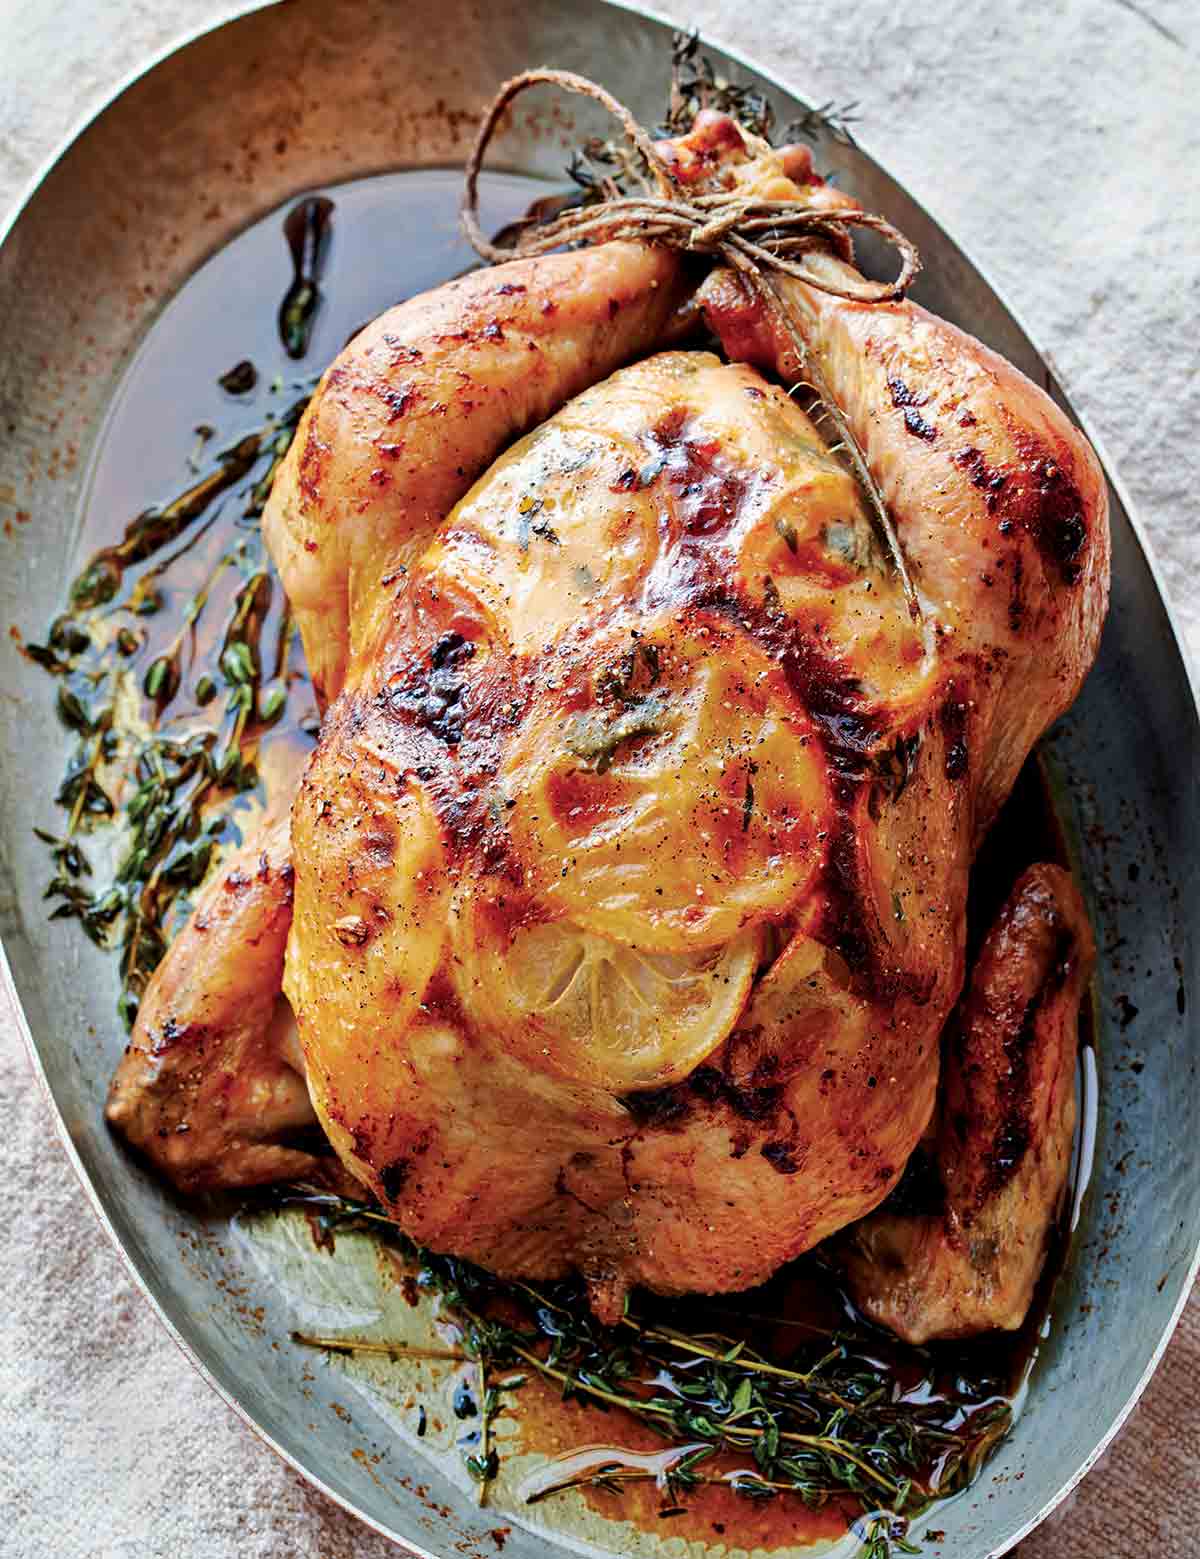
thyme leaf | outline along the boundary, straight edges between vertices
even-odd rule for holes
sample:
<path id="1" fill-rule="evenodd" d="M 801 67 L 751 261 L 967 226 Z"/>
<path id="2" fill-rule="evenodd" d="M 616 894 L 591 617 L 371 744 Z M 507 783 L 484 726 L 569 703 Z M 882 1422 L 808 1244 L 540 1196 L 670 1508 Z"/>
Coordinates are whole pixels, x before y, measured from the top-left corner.
<path id="1" fill-rule="evenodd" d="M 69 589 L 72 613 L 55 619 L 43 644 L 24 644 L 26 656 L 55 677 L 57 715 L 78 740 L 54 799 L 68 814 L 64 831 L 36 830 L 55 866 L 46 889 L 52 919 L 74 919 L 92 943 L 121 953 L 120 1017 L 131 1027 L 144 989 L 165 950 L 170 933 L 219 855 L 226 816 L 239 795 L 258 786 L 257 735 L 283 718 L 288 698 L 288 656 L 295 629 L 285 609 L 267 663 L 272 686 L 262 690 L 262 637 L 275 588 L 256 523 L 307 401 L 303 398 L 214 456 L 209 467 L 166 504 L 144 510 L 127 526 L 122 541 L 94 555 Z M 232 543 L 180 610 L 176 625 L 167 621 L 172 566 L 207 534 L 218 516 L 217 501 L 240 482 L 246 483 L 244 506 L 229 522 Z M 194 683 L 194 711 L 178 707 L 186 675 L 197 654 L 197 632 L 218 581 L 230 569 L 243 576 L 224 628 L 211 637 L 226 698 L 220 706 L 218 679 L 205 669 Z M 113 823 L 122 829 L 109 880 L 96 880 L 76 836 Z M 213 431 L 203 424 L 192 468 Z M 127 701 L 140 695 L 140 714 L 130 721 Z M 143 627 L 134 622 L 161 614 L 164 621 Z"/>
<path id="2" fill-rule="evenodd" d="M 589 763 L 597 774 L 604 774 L 611 765 L 617 749 L 621 744 L 636 737 L 661 733 L 667 701 L 658 697 L 647 697 L 629 704 L 611 719 L 600 713 L 573 716 L 567 727 L 564 742 L 567 751 Z"/>

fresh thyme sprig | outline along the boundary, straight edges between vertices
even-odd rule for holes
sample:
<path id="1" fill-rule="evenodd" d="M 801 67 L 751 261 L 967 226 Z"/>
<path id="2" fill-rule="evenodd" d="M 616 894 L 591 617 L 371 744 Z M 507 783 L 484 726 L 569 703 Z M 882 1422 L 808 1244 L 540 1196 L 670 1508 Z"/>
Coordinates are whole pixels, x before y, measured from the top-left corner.
<path id="1" fill-rule="evenodd" d="M 169 503 L 136 516 L 121 541 L 98 552 L 70 587 L 71 612 L 55 620 L 44 643 L 26 643 L 24 654 L 56 678 L 58 717 L 79 739 L 55 799 L 67 814 L 62 834 L 37 829 L 56 866 L 45 895 L 55 903 L 50 918 L 75 918 L 94 944 L 121 950 L 120 1016 L 130 1028 L 147 982 L 165 951 L 169 931 L 218 856 L 235 799 L 260 784 L 256 763 L 259 735 L 280 719 L 286 706 L 293 621 L 284 608 L 269 656 L 261 643 L 276 586 L 257 523 L 307 400 L 304 396 L 215 455 L 210 468 Z M 152 631 L 174 581 L 171 572 L 223 516 L 225 547 L 182 607 L 178 623 L 165 639 Z M 217 587 L 231 570 L 241 580 L 224 626 L 209 633 L 215 661 L 187 690 L 186 679 L 204 658 L 199 629 L 215 609 Z M 110 881 L 98 880 L 78 837 L 108 823 L 124 829 Z M 242 482 L 244 501 L 235 515 L 217 505 Z M 193 709 L 179 702 L 189 690 Z"/>
<path id="2" fill-rule="evenodd" d="M 491 1395 L 499 1372 L 520 1365 L 551 1383 L 563 1394 L 627 1413 L 674 1444 L 695 1449 L 661 1476 L 672 1500 L 701 1483 L 721 1482 L 749 1499 L 792 1494 L 816 1509 L 833 1499 L 855 1500 L 864 1514 L 860 1535 L 871 1559 L 911 1550 L 904 1538 L 909 1517 L 966 1486 L 1011 1424 L 1011 1408 L 999 1395 L 985 1394 L 955 1402 L 927 1390 L 928 1379 L 903 1392 L 880 1356 L 881 1338 L 852 1327 L 806 1339 L 784 1360 L 763 1357 L 745 1338 L 706 1328 L 690 1331 L 654 1311 L 627 1313 L 614 1328 L 593 1319 L 580 1286 L 498 1280 L 461 1259 L 434 1255 L 414 1245 L 375 1206 L 305 1186 L 278 1193 L 277 1204 L 302 1204 L 325 1238 L 344 1228 L 368 1229 L 400 1251 L 461 1334 L 461 1356 L 478 1366 L 480 1403 L 494 1411 L 499 1398 Z M 571 1487 L 619 1488 L 651 1475 L 614 1461 L 536 1491 L 536 1501 Z M 499 1465 L 486 1433 L 489 1412 L 466 1464 L 485 1492 Z M 400 1356 L 400 1346 L 368 1339 L 295 1336 L 304 1345 Z M 749 1456 L 754 1464 L 719 1476 L 694 1469 L 717 1454 Z M 914 1349 L 913 1358 L 934 1369 L 929 1357 Z"/>

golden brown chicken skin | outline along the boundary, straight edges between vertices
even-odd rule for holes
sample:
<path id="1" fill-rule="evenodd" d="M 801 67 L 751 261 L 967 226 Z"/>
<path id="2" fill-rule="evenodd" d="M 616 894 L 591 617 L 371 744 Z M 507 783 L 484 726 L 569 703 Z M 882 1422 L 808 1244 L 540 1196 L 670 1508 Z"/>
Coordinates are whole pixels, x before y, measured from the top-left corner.
<path id="1" fill-rule="evenodd" d="M 873 553 L 856 489 L 795 403 L 753 373 L 701 353 L 656 356 L 583 395 L 504 457 L 450 516 L 437 541 L 396 594 L 393 625 L 368 676 L 335 705 L 292 815 L 298 891 L 286 986 L 301 1028 L 315 1101 L 335 1145 L 416 1238 L 506 1272 L 546 1275 L 582 1262 L 597 1284 L 642 1281 L 663 1289 L 745 1286 L 886 1195 L 930 1114 L 936 1075 L 936 1026 L 910 1024 L 915 1006 L 943 1011 L 954 993 L 957 901 L 927 905 L 940 964 L 924 966 L 891 936 L 893 902 L 854 901 L 837 874 L 861 873 L 854 818 L 868 803 L 831 771 L 827 747 L 845 696 L 889 755 L 921 714 L 938 672 Z M 914 872 L 911 892 L 922 896 L 952 863 L 938 833 L 938 867 Z M 746 1012 L 755 975 L 780 945 L 787 948 Z M 880 674 L 874 694 L 838 692 Z"/>
<path id="2" fill-rule="evenodd" d="M 359 336 L 323 381 L 275 489 L 267 529 L 324 695 L 335 701 L 294 811 L 296 914 L 286 965 L 314 1106 L 340 1156 L 418 1240 L 513 1275 L 585 1274 L 605 1315 L 637 1281 L 666 1292 L 743 1288 L 878 1205 L 895 1183 L 934 1111 L 940 1030 L 963 984 L 966 877 L 974 850 L 1038 734 L 1073 698 L 1094 655 L 1109 581 L 1105 489 L 1088 445 L 1042 393 L 972 339 L 904 302 L 865 307 L 786 279 L 807 352 L 843 409 L 887 502 L 917 595 L 914 612 L 854 483 L 797 404 L 754 372 L 696 352 L 651 357 L 550 415 L 567 396 L 674 334 L 681 289 L 672 256 L 616 244 L 497 268 L 405 305 Z M 826 210 L 851 203 L 815 184 L 804 156 L 745 147 L 732 122 L 710 115 L 673 152 L 682 175 L 772 198 L 819 194 Z M 728 273 L 715 271 L 699 297 L 729 357 L 799 378 L 798 341 Z M 812 259 L 836 279 L 857 276 L 831 254 Z M 529 426 L 536 430 L 492 466 L 505 442 Z"/>
<path id="3" fill-rule="evenodd" d="M 353 643 L 368 640 L 374 619 L 411 562 L 425 549 L 448 510 L 514 434 L 559 406 L 574 391 L 658 341 L 679 301 L 676 257 L 635 244 L 619 244 L 538 263 L 513 262 L 410 300 L 360 332 L 325 375 L 274 486 L 264 521 L 265 535 L 295 610 L 319 691 L 329 698 L 341 691 Z M 184 1191 L 256 1184 L 315 1172 L 313 1156 L 286 1146 L 298 1127 L 314 1123 L 282 988 L 283 951 L 290 926 L 292 883 L 287 821 L 265 828 L 210 886 L 148 985 L 129 1046 L 110 1090 L 107 1119 Z"/>
<path id="4" fill-rule="evenodd" d="M 341 692 L 354 647 L 372 643 L 393 586 L 423 551 L 452 506 L 513 436 L 557 409 L 571 394 L 676 333 L 686 320 L 676 255 L 642 245 L 618 243 L 478 273 L 400 304 L 358 334 L 324 375 L 274 485 L 264 520 L 265 537 L 300 624 L 311 672 L 322 703 Z M 111 1093 L 108 1116 L 179 1188 L 258 1183 L 306 1171 L 299 1155 L 267 1146 L 294 1131 L 288 1109 L 259 1123 L 252 1153 L 230 1152 L 229 1091 L 242 1067 L 252 1079 L 273 1075 L 291 1091 L 295 1029 L 280 1012 L 282 964 L 262 948 L 264 914 L 270 913 L 270 944 L 282 948 L 291 921 L 288 832 L 267 821 L 232 872 L 253 885 L 251 891 L 222 894 L 213 886 L 153 977 Z M 692 171 L 710 182 L 725 177 L 725 163 L 745 158 L 717 115 L 713 126 L 697 122 L 702 153 Z M 803 153 L 779 154 L 754 170 L 740 168 L 735 176 L 761 184 L 812 168 Z M 162 1026 L 191 1040 L 166 1050 Z M 268 885 L 257 874 L 263 853 L 273 866 Z M 248 1083 L 246 1096 L 273 1101 Z"/>
<path id="5" fill-rule="evenodd" d="M 394 307 L 359 333 L 327 371 L 302 419 L 263 516 L 265 537 L 301 631 L 308 666 L 320 698 L 331 699 L 341 690 L 356 651 L 373 644 L 389 594 L 379 581 L 397 578 L 421 556 L 440 521 L 507 443 L 557 410 L 565 400 L 662 339 L 682 298 L 677 255 L 645 244 L 612 243 L 577 253 L 522 260 L 468 275 Z"/>
<path id="6" fill-rule="evenodd" d="M 843 1254 L 850 1291 L 864 1313 L 911 1343 L 969 1336 L 991 1329 L 1016 1330 L 1027 1314 L 1067 1183 L 1075 1120 L 1078 1011 L 1094 962 L 1094 945 L 1085 907 L 1069 874 L 1054 865 L 1034 865 L 1022 875 L 983 944 L 960 1010 L 947 1030 L 930 1209 L 907 1214 L 886 1207 L 859 1223 L 847 1237 Z"/>
<path id="7" fill-rule="evenodd" d="M 742 1288 L 878 1204 L 894 1183 L 934 1109 L 940 1028 L 963 982 L 966 877 L 975 845 L 1044 725 L 1071 701 L 1094 654 L 1108 586 L 1105 491 L 1091 450 L 1047 397 L 971 339 L 905 303 L 869 308 L 793 283 L 805 335 L 885 494 L 918 597 L 914 613 L 853 485 L 794 402 L 754 374 L 697 353 L 652 358 L 581 397 L 496 464 L 454 512 L 394 598 L 369 665 L 333 711 L 294 812 L 298 904 L 286 973 L 318 1109 L 337 1150 L 417 1239 L 513 1275 L 585 1272 L 605 1313 L 634 1282 L 669 1292 Z M 700 294 L 729 352 L 795 374 L 795 342 L 719 271 Z"/>
<path id="8" fill-rule="evenodd" d="M 944 660 L 957 663 L 963 671 L 963 762 L 970 764 L 975 845 L 995 817 L 1034 741 L 1073 701 L 1097 649 L 1108 600 L 1109 550 L 1106 483 L 1091 447 L 1048 396 L 981 343 L 908 301 L 871 305 L 847 301 L 786 278 L 778 286 L 803 319 L 805 340 L 861 445 L 895 524 L 925 619 Z M 791 337 L 728 272 L 715 272 L 701 291 L 701 301 L 729 356 L 769 367 L 787 380 L 803 375 Z M 835 280 L 856 274 L 830 255 L 813 259 Z"/>

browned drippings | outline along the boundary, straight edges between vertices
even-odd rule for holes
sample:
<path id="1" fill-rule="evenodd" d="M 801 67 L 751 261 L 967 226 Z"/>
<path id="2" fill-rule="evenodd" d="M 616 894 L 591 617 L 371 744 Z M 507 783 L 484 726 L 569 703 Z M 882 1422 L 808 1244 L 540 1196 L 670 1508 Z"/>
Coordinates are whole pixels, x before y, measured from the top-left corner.
<path id="1" fill-rule="evenodd" d="M 595 1473 L 615 1465 L 651 1474 L 647 1481 L 626 1483 L 617 1493 L 593 1486 L 580 1491 L 594 1512 L 612 1522 L 625 1522 L 655 1535 L 714 1544 L 722 1540 L 739 1549 L 769 1551 L 831 1541 L 844 1534 L 862 1510 L 854 1498 L 834 1499 L 820 1509 L 810 1509 L 799 1496 L 785 1495 L 770 1499 L 749 1499 L 730 1486 L 709 1483 L 678 1498 L 672 1497 L 665 1482 L 669 1467 L 699 1445 L 664 1447 L 663 1439 L 651 1428 L 628 1417 L 573 1400 L 564 1401 L 557 1389 L 543 1381 L 530 1381 L 522 1390 L 515 1411 L 520 1449 L 534 1451 L 545 1460 L 518 1488 L 518 1496 L 527 1502 L 566 1478 Z M 752 1457 L 719 1454 L 703 1463 L 705 1477 L 724 1481 L 755 1473 Z"/>

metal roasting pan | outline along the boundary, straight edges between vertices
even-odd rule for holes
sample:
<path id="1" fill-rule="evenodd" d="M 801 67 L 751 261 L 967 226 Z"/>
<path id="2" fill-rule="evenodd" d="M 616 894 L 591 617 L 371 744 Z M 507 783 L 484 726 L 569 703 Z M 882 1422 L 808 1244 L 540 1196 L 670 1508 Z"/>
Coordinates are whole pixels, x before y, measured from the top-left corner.
<path id="1" fill-rule="evenodd" d="M 2 625 L 37 635 L 58 607 L 74 562 L 88 460 L 121 373 L 163 305 L 199 264 L 247 224 L 299 191 L 396 167 L 461 164 L 478 112 L 502 78 L 532 64 L 550 63 L 596 76 L 651 122 L 661 107 L 670 26 L 647 14 L 595 0 L 292 0 L 249 12 L 176 48 L 127 85 L 59 154 L 0 237 L 0 491 L 33 517 L 0 541 Z M 1196 1274 L 1200 1234 L 1200 1036 L 1196 929 L 1200 924 L 1200 729 L 1194 685 L 1141 531 L 1112 476 L 1113 602 L 1099 661 L 1075 707 L 1049 738 L 1101 945 L 1098 1036 L 1101 1095 L 1093 1175 L 1030 1394 L 1015 1430 L 974 1489 L 933 1516 L 945 1536 L 924 1551 L 973 1559 L 1005 1552 L 1059 1502 L 1094 1462 L 1132 1408 L 1162 1353 Z M 114 1014 L 116 970 L 70 926 L 45 920 L 45 854 L 32 837 L 68 751 L 41 672 L 10 648 L 0 658 L 0 968 L 17 997 L 26 1039 L 87 1196 L 171 1335 L 228 1403 L 309 1481 L 415 1554 L 495 1554 L 496 1515 L 402 1446 L 375 1467 L 361 1450 L 395 1442 L 367 1402 L 356 1402 L 351 1422 L 331 1411 L 340 1378 L 288 1348 L 285 1307 L 251 1271 L 238 1304 L 218 1282 L 231 1259 L 212 1225 L 176 1201 L 124 1154 L 102 1124 L 103 1095 L 123 1038 Z M 1046 363 L 982 273 L 868 154 L 833 145 L 820 154 L 869 208 L 884 213 L 918 243 L 927 267 L 914 296 L 985 340 L 1067 405 Z M 576 102 L 546 97 L 494 145 L 496 166 L 559 177 L 568 145 L 603 125 Z M 769 75 L 714 49 L 717 63 L 770 89 L 784 122 L 805 105 Z M 545 1559 L 563 1544 L 514 1526 L 505 1559 Z M 683 1553 L 688 1544 L 662 1539 L 662 1552 Z"/>

